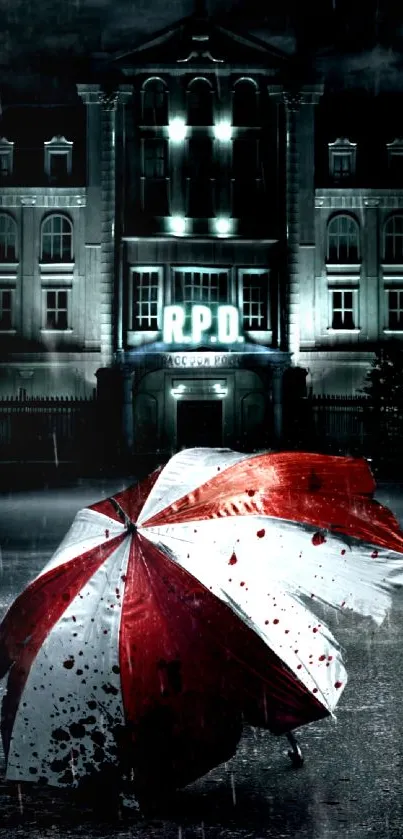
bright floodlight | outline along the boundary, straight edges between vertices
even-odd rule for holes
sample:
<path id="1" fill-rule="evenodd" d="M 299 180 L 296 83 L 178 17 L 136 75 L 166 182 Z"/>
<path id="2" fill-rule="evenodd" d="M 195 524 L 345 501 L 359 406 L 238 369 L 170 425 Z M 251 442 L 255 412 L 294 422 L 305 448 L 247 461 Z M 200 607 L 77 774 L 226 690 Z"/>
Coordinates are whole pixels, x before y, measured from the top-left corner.
<path id="1" fill-rule="evenodd" d="M 187 127 L 184 119 L 180 117 L 176 117 L 169 123 L 168 130 L 169 136 L 172 141 L 177 142 L 181 142 L 185 139 L 187 131 Z"/>
<path id="2" fill-rule="evenodd" d="M 229 235 L 231 226 L 229 218 L 218 218 L 215 223 L 216 227 L 217 234 L 224 236 Z"/>
<path id="3" fill-rule="evenodd" d="M 224 142 L 230 141 L 232 137 L 232 124 L 228 121 L 222 121 L 214 126 L 214 134 L 217 139 Z"/>
<path id="4" fill-rule="evenodd" d="M 170 221 L 171 227 L 171 231 L 176 235 L 180 236 L 184 235 L 186 228 L 186 219 L 182 216 L 173 216 Z"/>

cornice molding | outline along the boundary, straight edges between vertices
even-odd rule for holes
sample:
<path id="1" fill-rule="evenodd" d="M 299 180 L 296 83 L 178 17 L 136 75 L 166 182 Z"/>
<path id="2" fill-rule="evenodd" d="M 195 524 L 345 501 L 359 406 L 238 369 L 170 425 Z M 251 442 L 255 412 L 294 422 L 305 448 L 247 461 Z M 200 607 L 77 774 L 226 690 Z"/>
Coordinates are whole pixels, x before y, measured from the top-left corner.
<path id="1" fill-rule="evenodd" d="M 54 188 L 27 188 L 10 187 L 1 189 L 0 198 L 0 207 L 21 207 L 69 208 L 86 206 L 86 188 L 75 189 L 69 188 L 61 188 L 59 191 Z"/>

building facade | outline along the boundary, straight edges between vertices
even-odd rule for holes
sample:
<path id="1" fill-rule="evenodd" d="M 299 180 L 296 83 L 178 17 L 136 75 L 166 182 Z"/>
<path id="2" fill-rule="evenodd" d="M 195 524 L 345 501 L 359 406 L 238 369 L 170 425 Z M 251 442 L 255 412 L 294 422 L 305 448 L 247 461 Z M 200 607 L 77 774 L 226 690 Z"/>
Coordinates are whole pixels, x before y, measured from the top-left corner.
<path id="1" fill-rule="evenodd" d="M 403 329 L 403 193 L 395 185 L 396 169 L 403 159 L 402 141 L 390 142 L 386 150 L 391 182 L 384 188 L 362 186 L 355 177 L 361 151 L 353 140 L 339 136 L 320 142 L 319 155 L 326 149 L 326 168 L 318 166 L 315 115 L 324 92 L 324 84 L 293 78 L 288 58 L 252 37 L 233 32 L 196 14 L 127 54 L 101 61 L 90 83 L 82 81 L 67 104 L 26 108 L 11 102 L 4 108 L 0 144 L 0 396 L 87 396 L 96 388 L 102 402 L 113 404 L 129 452 L 170 451 L 191 445 L 223 445 L 248 450 L 279 444 L 283 438 L 284 382 L 292 396 L 302 384 L 319 393 L 353 393 L 360 387 L 378 341 Z"/>

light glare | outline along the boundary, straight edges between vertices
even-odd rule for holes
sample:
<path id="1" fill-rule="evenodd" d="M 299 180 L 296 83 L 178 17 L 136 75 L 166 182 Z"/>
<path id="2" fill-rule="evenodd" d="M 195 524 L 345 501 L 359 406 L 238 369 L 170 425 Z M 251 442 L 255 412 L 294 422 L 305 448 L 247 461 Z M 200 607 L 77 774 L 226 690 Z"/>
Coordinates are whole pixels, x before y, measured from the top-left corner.
<path id="1" fill-rule="evenodd" d="M 214 126 L 214 132 L 215 138 L 223 142 L 227 142 L 231 140 L 232 136 L 232 124 L 228 121 L 222 121 Z"/>
<path id="2" fill-rule="evenodd" d="M 187 131 L 187 127 L 184 119 L 180 117 L 176 117 L 169 123 L 168 130 L 169 135 L 170 139 L 174 142 L 181 142 L 185 139 Z"/>

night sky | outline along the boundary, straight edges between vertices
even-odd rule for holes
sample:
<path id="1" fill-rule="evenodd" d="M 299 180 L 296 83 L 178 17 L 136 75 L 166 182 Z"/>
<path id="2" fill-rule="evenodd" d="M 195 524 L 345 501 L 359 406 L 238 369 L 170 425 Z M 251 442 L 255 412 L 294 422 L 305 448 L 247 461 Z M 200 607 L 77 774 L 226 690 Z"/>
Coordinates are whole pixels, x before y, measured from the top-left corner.
<path id="1" fill-rule="evenodd" d="M 403 90 L 403 3 L 391 0 L 267 0 L 207 0 L 208 13 L 230 27 L 250 32 L 293 56 L 297 49 L 304 61 L 313 65 L 333 89 L 363 88 L 374 94 Z M 161 29 L 174 23 L 193 11 L 194 0 L 57 0 L 0 0 L 1 27 L 0 42 L 1 87 L 4 95 L 11 91 L 32 91 L 40 87 L 58 90 L 69 85 L 74 78 L 85 76 L 91 53 L 112 52 L 129 49 Z"/>

